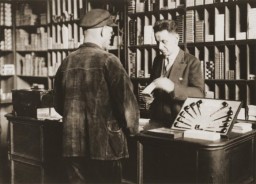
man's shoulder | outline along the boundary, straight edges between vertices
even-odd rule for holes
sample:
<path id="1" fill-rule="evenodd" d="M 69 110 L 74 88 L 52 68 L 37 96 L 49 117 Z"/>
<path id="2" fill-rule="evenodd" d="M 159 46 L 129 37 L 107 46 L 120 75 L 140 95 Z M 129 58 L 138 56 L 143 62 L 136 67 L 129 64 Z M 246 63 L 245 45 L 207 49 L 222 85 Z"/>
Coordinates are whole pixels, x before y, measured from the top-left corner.
<path id="1" fill-rule="evenodd" d="M 187 52 L 182 51 L 184 52 L 184 60 L 188 62 L 199 62 L 199 59 L 193 55 Z"/>
<path id="2" fill-rule="evenodd" d="M 93 47 L 85 46 L 80 48 L 79 48 L 76 50 L 70 53 L 69 56 L 76 56 L 81 54 L 84 55 L 88 55 L 88 52 L 93 53 L 95 53 L 91 55 L 95 55 L 94 54 L 98 56 L 99 57 L 105 58 L 106 59 L 111 58 L 118 59 L 114 54 L 110 53 L 109 52 L 97 47 Z"/>
<path id="3" fill-rule="evenodd" d="M 105 56 L 104 54 L 104 58 L 105 58 L 107 62 L 116 62 L 121 63 L 120 59 L 115 55 L 106 51 Z"/>

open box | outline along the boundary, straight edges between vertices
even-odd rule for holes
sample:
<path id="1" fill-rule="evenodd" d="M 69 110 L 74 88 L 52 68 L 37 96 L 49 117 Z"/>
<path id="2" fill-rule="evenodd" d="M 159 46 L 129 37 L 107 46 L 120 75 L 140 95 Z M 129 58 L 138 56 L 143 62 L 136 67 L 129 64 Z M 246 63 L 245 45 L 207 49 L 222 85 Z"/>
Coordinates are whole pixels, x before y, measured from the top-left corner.
<path id="1" fill-rule="evenodd" d="M 242 104 L 240 101 L 222 100 L 218 99 L 196 98 L 187 98 L 184 103 L 171 128 L 171 129 L 176 130 L 185 130 L 184 137 L 188 129 L 190 133 L 193 132 L 195 134 L 204 134 L 211 135 L 206 132 L 212 132 L 218 135 L 223 136 L 228 136 L 229 132 L 231 131 Z"/>
<path id="2" fill-rule="evenodd" d="M 170 138 L 176 138 L 183 137 L 200 139 L 209 140 L 213 141 L 218 140 L 222 137 L 228 137 L 229 132 L 231 131 L 234 123 L 240 110 L 242 104 L 240 101 L 224 100 L 219 99 L 197 98 L 190 98 L 192 97 L 186 99 L 180 111 L 176 117 L 175 120 L 170 128 L 164 128 L 164 127 L 146 130 L 145 133 L 162 135 L 166 136 Z"/>

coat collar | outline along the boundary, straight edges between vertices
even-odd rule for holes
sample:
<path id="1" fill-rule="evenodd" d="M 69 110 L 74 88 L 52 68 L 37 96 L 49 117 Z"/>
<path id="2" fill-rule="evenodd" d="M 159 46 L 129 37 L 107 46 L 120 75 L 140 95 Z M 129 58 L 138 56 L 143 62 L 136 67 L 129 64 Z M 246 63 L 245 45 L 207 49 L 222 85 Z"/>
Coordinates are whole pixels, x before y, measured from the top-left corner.
<path id="1" fill-rule="evenodd" d="M 184 70 L 187 65 L 188 64 L 184 62 L 184 56 L 185 52 L 184 51 L 180 49 L 180 50 L 174 62 L 170 72 L 168 72 L 169 74 L 169 78 L 173 80 L 174 82 L 178 82 L 179 81 L 181 76 L 182 76 Z"/>
<path id="2" fill-rule="evenodd" d="M 85 47 L 92 47 L 97 48 L 103 50 L 100 46 L 94 43 L 88 42 L 84 43 L 79 46 L 79 49 Z"/>

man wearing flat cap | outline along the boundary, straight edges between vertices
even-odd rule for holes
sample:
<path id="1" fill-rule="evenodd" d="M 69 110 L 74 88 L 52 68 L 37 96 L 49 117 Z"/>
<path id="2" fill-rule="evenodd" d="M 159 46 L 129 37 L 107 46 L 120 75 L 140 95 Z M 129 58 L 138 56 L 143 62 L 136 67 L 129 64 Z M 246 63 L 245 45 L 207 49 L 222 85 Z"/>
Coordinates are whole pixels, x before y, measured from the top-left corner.
<path id="1" fill-rule="evenodd" d="M 106 51 L 108 48 L 112 36 L 114 23 L 111 15 L 108 11 L 101 9 L 93 9 L 81 18 L 80 26 L 84 29 L 84 43 L 79 48 L 64 59 L 56 74 L 54 87 L 55 93 L 55 110 L 63 116 L 63 154 L 67 168 L 68 176 L 71 183 L 121 183 L 121 160 L 128 157 L 128 150 L 126 136 L 136 134 L 138 130 L 139 111 L 137 101 L 133 92 L 133 87 L 129 77 L 123 67 L 119 59 L 114 55 Z"/>

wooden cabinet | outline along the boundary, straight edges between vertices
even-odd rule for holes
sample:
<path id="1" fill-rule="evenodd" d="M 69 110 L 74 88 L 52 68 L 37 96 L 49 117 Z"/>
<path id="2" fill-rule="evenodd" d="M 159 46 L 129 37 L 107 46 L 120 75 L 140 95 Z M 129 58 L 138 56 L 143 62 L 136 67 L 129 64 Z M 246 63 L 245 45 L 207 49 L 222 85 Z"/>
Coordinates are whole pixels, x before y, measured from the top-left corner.
<path id="1" fill-rule="evenodd" d="M 65 181 L 64 168 L 62 164 L 62 123 L 57 121 L 38 120 L 31 118 L 18 117 L 8 114 L 6 116 L 9 122 L 9 155 L 11 167 L 11 183 L 60 183 Z"/>
<path id="2" fill-rule="evenodd" d="M 8 1 L 0 1 L 0 146 L 6 146 L 7 124 L 7 122 L 4 115 L 11 110 L 11 97 L 12 99 L 11 91 L 15 84 L 15 61 L 14 57 L 15 53 L 13 49 L 14 49 L 14 32 L 13 15 L 14 11 L 12 2 Z"/>
<path id="3" fill-rule="evenodd" d="M 256 130 L 253 130 L 244 134 L 238 134 L 231 132 L 229 138 L 222 138 L 221 140 L 213 142 L 196 139 L 181 138 L 171 139 L 141 133 L 138 137 L 138 139 L 140 146 L 138 150 L 140 154 L 139 160 L 140 160 L 138 167 L 139 171 L 138 179 L 139 183 L 255 183 L 256 179 L 256 172 L 255 168 L 256 164 L 256 155 L 255 157 L 256 146 L 255 142 Z"/>

